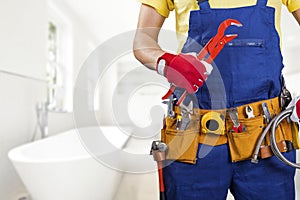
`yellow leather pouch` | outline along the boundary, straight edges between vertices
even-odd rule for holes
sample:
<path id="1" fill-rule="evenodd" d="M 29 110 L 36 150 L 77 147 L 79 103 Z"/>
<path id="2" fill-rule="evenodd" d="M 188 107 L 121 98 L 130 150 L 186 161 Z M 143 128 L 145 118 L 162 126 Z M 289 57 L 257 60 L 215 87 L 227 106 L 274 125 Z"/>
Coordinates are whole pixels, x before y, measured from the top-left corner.
<path id="1" fill-rule="evenodd" d="M 171 118 L 167 117 L 166 120 L 166 124 L 165 128 L 161 130 L 161 138 L 162 142 L 166 143 L 167 145 L 166 159 L 179 161 L 182 162 L 194 164 L 196 163 L 197 152 L 199 143 L 199 119 L 191 119 L 191 121 L 187 129 L 188 130 L 177 130 L 176 125 L 176 116 L 175 118 Z"/>
<path id="2" fill-rule="evenodd" d="M 281 132 L 282 131 L 284 139 L 292 142 L 295 149 L 299 149 L 300 147 L 299 136 L 298 130 L 299 132 L 298 123 L 292 122 L 287 122 L 287 120 L 283 120 L 279 125 L 277 128 L 278 129 L 279 127 Z M 277 129 L 276 132 L 276 137 L 278 133 L 277 134 Z"/>
<path id="3" fill-rule="evenodd" d="M 251 158 L 258 140 L 264 128 L 264 119 L 262 115 L 254 118 L 245 119 L 241 119 L 240 122 L 244 127 L 245 125 L 245 132 L 235 133 L 237 132 L 232 131 L 233 125 L 231 121 L 227 120 L 228 125 L 227 126 L 229 130 L 227 130 L 228 140 L 232 162 L 238 162 L 236 161 L 246 160 Z"/>

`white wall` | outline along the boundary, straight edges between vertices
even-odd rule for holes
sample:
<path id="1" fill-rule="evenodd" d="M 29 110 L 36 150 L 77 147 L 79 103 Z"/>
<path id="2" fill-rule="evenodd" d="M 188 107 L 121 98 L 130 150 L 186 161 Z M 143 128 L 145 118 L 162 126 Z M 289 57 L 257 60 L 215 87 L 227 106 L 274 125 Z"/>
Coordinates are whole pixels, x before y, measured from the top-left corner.
<path id="1" fill-rule="evenodd" d="M 284 73 L 286 77 L 286 80 L 288 87 L 291 91 L 294 96 L 299 95 L 300 95 L 300 90 L 298 82 L 300 75 L 300 68 L 299 63 L 300 59 L 299 55 L 300 47 L 300 43 L 299 39 L 300 35 L 299 26 L 293 16 L 289 13 L 285 7 L 283 7 L 282 12 L 282 20 L 281 24 L 282 30 L 282 37 L 283 43 L 282 48 L 285 67 Z"/>
<path id="2" fill-rule="evenodd" d="M 288 88 L 291 92 L 294 97 L 300 95 L 299 79 L 300 75 L 300 68 L 299 64 L 300 60 L 299 54 L 300 48 L 300 40 L 299 42 L 300 35 L 299 26 L 293 16 L 289 13 L 285 7 L 282 10 L 282 22 L 281 24 L 282 28 L 282 32 L 283 46 L 282 46 L 284 61 L 285 66 L 284 73 L 286 79 L 286 83 Z M 300 173 L 297 169 L 296 176 L 296 189 L 297 199 L 300 199 Z M 297 154 L 297 160 L 299 163 L 300 157 L 300 153 L 298 149 Z"/>
<path id="3" fill-rule="evenodd" d="M 19 178 L 14 170 L 12 165 L 8 159 L 7 154 L 10 149 L 21 144 L 28 142 L 33 134 L 35 122 L 35 103 L 44 99 L 45 93 L 45 84 L 30 80 L 16 77 L 0 73 L 0 89 L 1 93 L 0 104 L 0 122 L 1 126 L 0 133 L 0 199 L 7 200 L 13 199 L 15 197 L 21 192 L 25 192 L 25 189 Z"/>
<path id="4" fill-rule="evenodd" d="M 1 93 L 0 102 L 0 125 L 1 123 L 0 135 L 0 199 L 6 200 L 15 199 L 18 193 L 26 191 L 24 187 L 8 159 L 7 154 L 8 150 L 18 145 L 28 142 L 33 132 L 35 121 L 35 115 L 34 111 L 36 102 L 44 100 L 45 96 L 45 82 L 33 80 L 12 75 L 1 72 L 3 70 L 41 79 L 45 80 L 46 52 L 46 29 L 47 25 L 46 20 L 46 0 L 29 0 L 25 1 L 11 0 L 9 1 L 1 1 L 0 6 L 0 53 L 1 57 L 0 62 L 0 89 Z"/>
<path id="5" fill-rule="evenodd" d="M 78 15 L 65 1 L 57 0 L 48 0 L 48 9 L 53 8 L 61 13 L 70 23 L 71 30 L 72 34 L 72 59 L 71 63 L 73 63 L 72 67 L 73 73 L 72 79 L 73 85 L 84 62 L 85 62 L 89 55 L 94 49 L 96 47 L 97 41 L 90 31 L 86 25 Z M 75 125 L 73 117 L 73 113 L 67 113 L 63 114 L 57 113 L 51 113 L 49 117 L 49 129 L 50 133 L 57 133 L 67 129 L 68 128 L 75 127 Z M 93 125 L 92 123 L 88 125 Z"/>
<path id="6" fill-rule="evenodd" d="M 44 23 L 46 19 L 45 11 L 46 7 L 45 0 L 31 0 L 25 1 L 11 0 L 9 1 L 1 1 L 0 8 L 0 18 L 1 30 L 0 45 L 1 43 L 0 53 L 1 57 L 0 62 L 0 69 L 4 69 L 39 78 L 44 78 L 45 73 L 46 55 L 46 50 L 44 47 L 47 35 L 46 34 L 46 30 L 47 24 Z"/>
<path id="7" fill-rule="evenodd" d="M 7 157 L 8 151 L 14 147 L 29 142 L 33 134 L 36 123 L 35 108 L 36 102 L 46 101 L 46 62 L 48 17 L 47 12 L 48 7 L 47 0 L 30 0 L 24 1 L 10 0 L 10 1 L 0 1 L 0 53 L 1 57 L 0 62 L 0 89 L 1 93 L 0 102 L 0 122 L 1 126 L 0 131 L 0 200 L 16 200 L 20 193 L 27 192 Z M 74 69 L 74 73 L 72 78 L 76 78 L 77 72 L 95 44 L 88 31 L 73 12 L 63 5 L 58 6 L 70 20 L 73 31 L 74 56 L 72 61 Z M 54 134 L 74 127 L 73 113 L 49 113 L 49 133 Z"/>

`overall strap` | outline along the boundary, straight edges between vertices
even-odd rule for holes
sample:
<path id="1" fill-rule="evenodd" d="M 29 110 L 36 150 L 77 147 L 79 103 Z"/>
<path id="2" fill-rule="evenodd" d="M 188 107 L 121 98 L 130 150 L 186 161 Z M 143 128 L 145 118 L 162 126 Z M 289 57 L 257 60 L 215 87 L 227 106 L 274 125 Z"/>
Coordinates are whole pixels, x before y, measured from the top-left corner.
<path id="1" fill-rule="evenodd" d="M 257 1 L 256 5 L 260 7 L 266 7 L 268 2 L 268 0 L 257 0 Z"/>
<path id="2" fill-rule="evenodd" d="M 198 2 L 199 8 L 203 10 L 210 10 L 210 6 L 208 0 L 197 0 Z M 268 2 L 268 0 L 257 0 L 257 1 L 256 5 L 260 7 L 266 7 Z"/>
<path id="3" fill-rule="evenodd" d="M 197 0 L 198 2 L 199 7 L 202 11 L 203 10 L 209 11 L 211 8 L 210 9 L 210 5 L 208 1 L 209 0 Z"/>

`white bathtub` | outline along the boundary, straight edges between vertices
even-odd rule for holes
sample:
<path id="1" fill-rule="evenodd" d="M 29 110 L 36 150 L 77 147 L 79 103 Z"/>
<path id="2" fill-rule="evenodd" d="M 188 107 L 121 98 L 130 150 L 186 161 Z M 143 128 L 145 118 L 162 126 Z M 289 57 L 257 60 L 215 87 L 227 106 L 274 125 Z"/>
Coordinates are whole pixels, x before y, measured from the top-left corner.
<path id="1" fill-rule="evenodd" d="M 91 156 L 87 151 L 82 142 L 82 135 L 91 140 L 97 140 L 99 133 L 99 127 L 89 127 L 75 130 L 71 130 L 37 141 L 17 147 L 11 150 L 8 155 L 14 166 L 29 192 L 33 200 L 112 200 L 118 187 L 122 174 L 110 167 L 105 166 Z M 100 127 L 106 137 L 107 135 L 117 148 L 121 148 L 127 140 L 128 136 L 124 134 L 116 127 Z"/>

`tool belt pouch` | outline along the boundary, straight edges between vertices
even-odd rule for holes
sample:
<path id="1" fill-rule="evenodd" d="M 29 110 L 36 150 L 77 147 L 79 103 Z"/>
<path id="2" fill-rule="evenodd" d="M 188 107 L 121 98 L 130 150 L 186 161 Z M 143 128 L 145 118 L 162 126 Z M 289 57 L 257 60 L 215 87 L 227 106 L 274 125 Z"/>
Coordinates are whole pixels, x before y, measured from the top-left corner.
<path id="1" fill-rule="evenodd" d="M 235 133 L 237 132 L 232 131 L 233 127 L 233 126 L 232 122 L 228 122 L 231 120 L 227 120 L 227 126 L 229 130 L 227 132 L 228 136 L 228 140 L 232 162 L 235 162 L 244 160 L 251 159 L 257 143 L 265 126 L 264 124 L 264 120 L 263 116 L 258 116 L 254 118 L 244 119 L 240 119 L 240 123 L 246 127 L 246 128 L 245 132 Z"/>
<path id="2" fill-rule="evenodd" d="M 245 132 L 237 133 L 232 131 L 228 131 L 228 138 L 232 162 L 235 162 L 250 159 L 253 157 L 254 150 L 263 131 L 266 126 L 263 116 L 258 116 L 258 117 L 247 119 L 240 119 L 241 124 L 245 125 L 246 129 Z M 295 128 L 294 123 L 289 123 L 284 119 L 278 126 L 276 130 L 276 139 L 277 145 L 281 152 L 286 152 L 287 150 L 286 141 L 292 142 L 295 148 L 299 147 L 299 141 L 296 136 L 298 132 L 296 126 Z M 259 156 L 263 159 L 267 158 L 273 155 L 270 145 L 270 133 L 268 133 L 265 138 L 260 150 L 260 154 Z"/>
<path id="3" fill-rule="evenodd" d="M 298 123 L 292 122 L 288 122 L 287 120 L 283 120 L 278 126 L 276 130 L 276 139 L 277 143 L 281 138 L 277 138 L 279 137 L 283 137 L 283 140 L 290 142 L 293 144 L 293 148 L 295 149 L 299 149 L 300 148 L 299 137 Z"/>
<path id="4" fill-rule="evenodd" d="M 165 152 L 161 152 L 156 150 L 151 152 L 153 153 L 152 154 L 155 161 L 160 162 L 164 160 L 165 160 Z"/>
<path id="5" fill-rule="evenodd" d="M 176 118 L 171 118 L 167 117 L 166 120 L 166 124 L 165 128 L 161 130 L 161 141 L 165 143 L 167 145 L 166 158 L 166 159 L 171 160 L 176 160 L 176 161 L 188 163 L 195 164 L 196 162 L 197 153 L 199 141 L 199 120 L 195 119 L 191 119 L 191 121 L 187 129 L 188 130 L 176 130 Z"/>
<path id="6" fill-rule="evenodd" d="M 288 120 L 284 120 L 277 126 L 275 136 L 276 134 L 276 140 L 277 146 L 281 152 L 285 152 L 294 149 L 299 149 L 300 145 L 298 135 L 298 127 L 297 123 L 291 122 L 286 121 Z M 273 153 L 270 146 L 270 133 L 266 136 L 265 141 L 265 145 L 261 146 L 260 153 L 260 155 L 262 159 L 267 158 L 273 155 Z M 288 143 L 289 144 L 293 145 L 289 147 Z"/>

